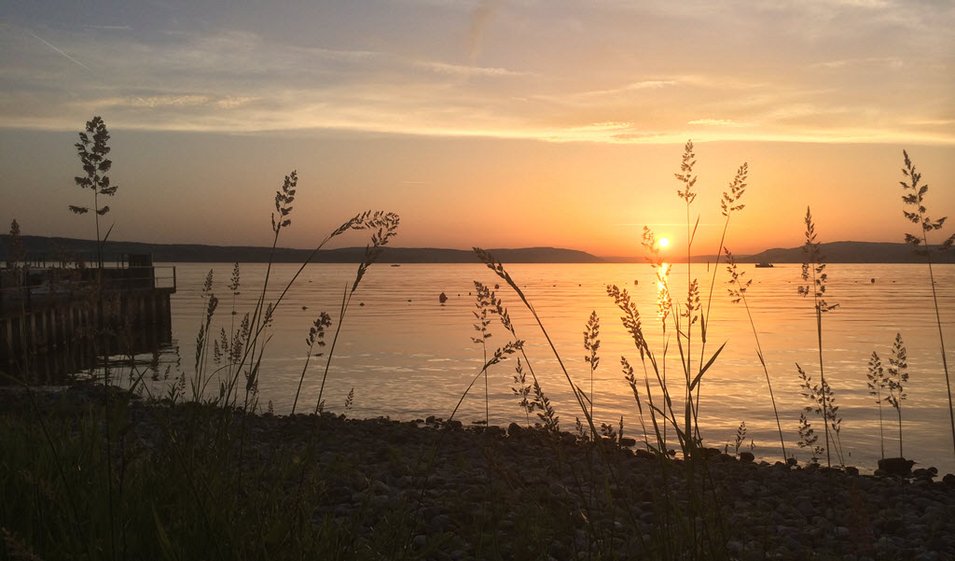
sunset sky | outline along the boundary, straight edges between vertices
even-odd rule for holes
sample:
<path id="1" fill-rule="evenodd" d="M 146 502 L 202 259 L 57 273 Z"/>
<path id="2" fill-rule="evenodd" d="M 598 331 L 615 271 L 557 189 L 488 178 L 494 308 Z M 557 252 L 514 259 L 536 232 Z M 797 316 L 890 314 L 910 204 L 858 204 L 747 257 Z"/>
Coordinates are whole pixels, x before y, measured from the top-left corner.
<path id="1" fill-rule="evenodd" d="M 72 144 L 88 119 L 100 114 L 112 133 L 113 182 L 121 185 L 105 221 L 116 224 L 111 239 L 156 242 L 268 245 L 272 196 L 289 170 L 298 169 L 301 181 L 290 230 L 280 245 L 306 248 L 349 216 L 368 208 L 394 210 L 403 218 L 397 245 L 441 247 L 565 246 L 607 256 L 640 255 L 640 233 L 644 224 L 680 244 L 685 214 L 675 178 L 686 139 L 695 141 L 699 194 L 692 213 L 702 216 L 698 253 L 713 253 L 722 223 L 718 199 L 743 161 L 751 167 L 744 209 L 731 223 L 728 245 L 738 253 L 801 244 L 805 207 L 811 204 L 821 240 L 902 241 L 905 230 L 899 187 L 902 148 L 907 149 L 930 186 L 929 209 L 936 215 L 955 215 L 955 2 L 863 0 L 733 2 L 690 1 L 438 0 L 253 2 L 249 0 L 61 1 L 35 0 L 0 5 L 0 221 L 18 220 L 25 234 L 92 237 L 92 218 L 71 216 L 66 205 L 89 205 L 89 193 L 72 184 L 81 169 Z M 357 236 L 341 245 L 364 244 Z"/>

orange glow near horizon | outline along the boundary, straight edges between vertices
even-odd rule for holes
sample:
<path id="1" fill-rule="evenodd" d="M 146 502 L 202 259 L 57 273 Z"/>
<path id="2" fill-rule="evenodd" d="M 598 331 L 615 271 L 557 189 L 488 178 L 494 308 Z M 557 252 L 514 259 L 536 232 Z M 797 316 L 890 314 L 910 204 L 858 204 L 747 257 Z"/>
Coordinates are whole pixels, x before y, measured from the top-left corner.
<path id="1" fill-rule="evenodd" d="M 868 1 L 735 3 L 718 8 L 671 2 L 597 2 L 411 1 L 390 6 L 330 0 L 323 2 L 272 2 L 266 12 L 248 2 L 178 2 L 173 9 L 135 1 L 118 14 L 105 2 L 8 2 L 0 28 L 0 75 L 6 77 L 0 111 L 0 224 L 17 220 L 26 234 L 89 239 L 89 221 L 64 214 L 65 205 L 83 202 L 72 180 L 80 170 L 73 144 L 85 121 L 98 114 L 109 126 L 113 184 L 122 185 L 106 219 L 113 241 L 250 246 L 270 245 L 272 195 L 293 168 L 300 179 L 291 228 L 277 242 L 284 247 L 310 249 L 349 217 L 366 210 L 387 210 L 402 216 L 395 247 L 484 248 L 557 247 L 643 262 L 643 225 L 661 234 L 652 249 L 674 260 L 712 260 L 722 242 L 738 256 L 803 244 L 805 208 L 811 205 L 820 241 L 902 242 L 910 225 L 901 212 L 902 149 L 906 149 L 931 188 L 927 209 L 933 217 L 955 213 L 955 131 L 951 100 L 953 10 L 944 2 L 922 2 L 915 17 L 906 2 Z M 679 197 L 682 154 L 687 140 L 694 141 L 692 206 Z M 722 197 L 745 162 L 748 175 L 727 225 Z M 365 246 L 362 232 L 337 237 L 328 247 Z M 713 37 L 743 37 L 747 40 L 713 41 Z M 687 223 L 695 232 L 688 252 Z"/>

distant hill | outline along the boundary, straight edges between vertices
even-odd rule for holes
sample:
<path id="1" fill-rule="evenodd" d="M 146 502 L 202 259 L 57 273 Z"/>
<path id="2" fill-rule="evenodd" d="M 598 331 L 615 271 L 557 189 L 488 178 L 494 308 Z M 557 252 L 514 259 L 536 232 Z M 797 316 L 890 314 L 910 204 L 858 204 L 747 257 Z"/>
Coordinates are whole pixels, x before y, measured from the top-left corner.
<path id="1" fill-rule="evenodd" d="M 904 243 L 841 241 L 821 244 L 820 248 L 826 263 L 925 263 L 925 257 L 914 252 L 911 245 Z M 802 263 L 804 258 L 801 246 L 796 248 L 774 248 L 736 260 L 745 262 Z M 932 261 L 939 263 L 955 263 L 955 251 L 940 252 L 933 248 L 932 253 Z"/>
<path id="2" fill-rule="evenodd" d="M 840 241 L 820 244 L 820 249 L 826 263 L 925 263 L 925 257 L 914 252 L 912 246 L 904 243 Z M 802 263 L 804 258 L 802 246 L 791 248 L 773 248 L 751 255 L 734 255 L 736 261 L 742 263 L 757 263 L 761 262 L 778 263 Z M 935 245 L 932 251 L 932 260 L 936 263 L 955 263 L 955 248 L 946 252 L 938 252 Z M 647 261 L 642 257 L 606 257 L 604 261 L 637 263 Z M 715 262 L 715 255 L 698 255 L 693 258 L 695 262 Z M 670 261 L 676 263 L 685 262 L 685 258 L 674 254 Z M 725 257 L 721 257 L 721 262 L 725 261 Z"/>
<path id="3" fill-rule="evenodd" d="M 245 246 L 220 246 L 193 244 L 158 244 L 135 242 L 110 241 L 104 244 L 104 260 L 111 262 L 126 254 L 152 254 L 154 262 L 267 262 L 271 249 L 267 247 Z M 54 261 L 63 256 L 71 260 L 80 256 L 88 261 L 93 260 L 96 253 L 96 245 L 93 241 L 68 238 L 33 236 L 20 236 L 28 259 L 43 259 Z M 604 260 L 585 252 L 551 247 L 512 249 L 488 249 L 494 257 L 505 263 L 596 263 Z M 386 247 L 379 261 L 385 263 L 470 263 L 479 261 L 472 251 L 455 249 Z M 353 247 L 325 250 L 321 251 L 313 261 L 331 263 L 359 263 L 364 253 L 364 247 Z M 278 262 L 302 262 L 309 256 L 311 250 L 284 248 L 276 248 L 273 261 Z M 0 261 L 6 260 L 9 243 L 9 235 L 0 235 Z"/>

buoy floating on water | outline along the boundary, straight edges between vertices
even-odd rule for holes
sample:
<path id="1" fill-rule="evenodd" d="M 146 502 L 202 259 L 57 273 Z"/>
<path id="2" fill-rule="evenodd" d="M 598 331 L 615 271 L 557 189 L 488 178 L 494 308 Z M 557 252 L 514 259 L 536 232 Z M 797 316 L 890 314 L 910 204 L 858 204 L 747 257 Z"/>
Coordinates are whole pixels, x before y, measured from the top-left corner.
<path id="1" fill-rule="evenodd" d="M 444 304 L 448 299 L 447 295 L 443 292 L 441 292 L 438 298 L 440 304 Z"/>

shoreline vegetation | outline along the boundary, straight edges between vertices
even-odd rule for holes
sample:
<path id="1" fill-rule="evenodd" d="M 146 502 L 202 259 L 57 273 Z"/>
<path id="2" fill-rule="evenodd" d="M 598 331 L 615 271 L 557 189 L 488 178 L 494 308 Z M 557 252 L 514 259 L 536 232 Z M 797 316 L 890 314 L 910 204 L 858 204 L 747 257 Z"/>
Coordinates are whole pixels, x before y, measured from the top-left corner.
<path id="1" fill-rule="evenodd" d="M 9 559 L 108 558 L 111 538 L 116 558 L 301 559 L 674 559 L 687 529 L 672 508 L 686 509 L 694 496 L 685 476 L 690 464 L 679 458 L 661 458 L 622 439 L 591 441 L 569 432 L 554 433 L 543 428 L 464 426 L 458 421 L 430 417 L 403 423 L 385 418 L 357 420 L 329 412 L 282 416 L 250 413 L 190 402 L 150 401 L 111 387 L 107 411 L 103 385 L 87 382 L 66 388 L 44 390 L 9 388 L 0 391 L 0 443 L 5 451 L 2 543 Z M 882 559 L 943 560 L 955 553 L 955 475 L 933 483 L 930 473 L 907 478 L 859 475 L 855 470 L 759 461 L 747 452 L 708 450 L 708 492 L 713 502 L 704 513 L 721 532 L 716 549 L 699 552 L 702 559 Z M 104 445 L 107 424 L 112 425 L 114 462 L 121 470 L 111 507 L 121 526 L 112 538 L 108 535 Z"/>
<path id="2" fill-rule="evenodd" d="M 200 244 L 166 244 L 120 241 L 106 241 L 101 244 L 103 255 L 117 257 L 129 254 L 151 254 L 155 263 L 183 262 L 194 263 L 301 263 L 313 250 L 307 249 L 253 246 L 227 246 Z M 821 243 L 820 247 L 830 263 L 892 264 L 899 263 L 925 264 L 924 256 L 914 253 L 908 243 L 841 241 Z M 490 253 L 505 263 L 647 263 L 644 256 L 598 256 L 579 250 L 551 247 L 489 249 Z M 28 259 L 42 259 L 53 265 L 60 257 L 68 258 L 78 255 L 95 258 L 98 247 L 95 241 L 69 238 L 29 235 L 19 235 L 19 242 Z M 379 259 L 379 263 L 477 263 L 481 262 L 470 249 L 385 247 Z M 772 248 L 750 255 L 733 255 L 737 263 L 774 263 L 799 264 L 803 262 L 803 250 L 801 246 L 793 248 Z M 312 258 L 313 263 L 361 263 L 364 247 L 347 247 L 323 250 Z M 7 260 L 6 248 L 10 246 L 10 234 L 0 234 L 0 261 Z M 936 252 L 935 262 L 941 264 L 955 263 L 955 253 Z M 699 263 L 716 262 L 716 255 L 693 255 L 692 260 Z M 668 263 L 686 263 L 686 256 L 675 252 L 666 259 Z"/>
<path id="3" fill-rule="evenodd" d="M 660 252 L 666 242 L 645 226 L 642 243 L 656 276 L 656 309 L 640 311 L 628 287 L 605 286 L 632 346 L 615 366 L 632 393 L 637 415 L 608 424 L 593 419 L 596 397 L 578 357 L 560 356 L 543 320 L 501 260 L 515 257 L 473 248 L 473 255 L 499 278 L 492 288 L 476 280 L 473 341 L 484 359 L 447 419 L 353 421 L 331 413 L 324 392 L 328 378 L 347 374 L 330 369 L 353 299 L 372 265 L 383 261 L 400 222 L 397 213 L 365 210 L 344 222 L 297 261 L 301 265 L 283 287 L 272 276 L 281 234 L 291 224 L 299 177 L 293 169 L 275 194 L 271 245 L 261 286 L 241 287 L 238 261 L 225 293 L 209 271 L 201 290 L 205 310 L 197 327 L 194 363 L 171 377 L 130 357 L 127 370 L 114 369 L 109 358 L 123 353 L 109 344 L 122 329 L 122 312 L 109 304 L 116 295 L 100 281 L 89 292 L 88 305 L 100 311 L 84 336 L 103 366 L 88 371 L 90 382 L 67 392 L 47 392 L 14 378 L 20 389 L 0 393 L 0 489 L 0 553 L 11 559 L 349 559 L 734 560 L 767 559 L 940 560 L 955 557 L 955 479 L 901 458 L 882 458 L 875 476 L 862 476 L 841 454 L 842 414 L 825 374 L 823 316 L 839 307 L 827 290 L 826 255 L 807 207 L 806 242 L 801 251 L 804 284 L 797 289 L 815 309 L 818 352 L 796 367 L 807 403 L 799 420 L 799 447 L 811 453 L 811 463 L 800 466 L 792 454 L 773 465 L 757 461 L 746 449 L 746 423 L 740 423 L 732 454 L 709 447 L 700 433 L 701 396 L 707 389 L 707 375 L 728 342 L 709 328 L 721 256 L 733 282 L 729 296 L 743 302 L 751 283 L 738 269 L 726 242 L 732 215 L 743 210 L 749 167 L 744 161 L 722 197 L 723 232 L 711 273 L 692 252 L 698 224 L 694 144 L 686 142 L 677 179 L 686 217 L 685 262 L 674 268 Z M 355 230 L 369 238 L 337 310 L 318 312 L 306 336 L 299 391 L 308 377 L 318 395 L 296 393 L 291 416 L 278 416 L 260 399 L 258 387 L 275 317 L 305 267 L 326 255 L 325 244 Z M 488 371 L 513 366 L 512 394 L 524 424 L 466 427 L 454 416 L 465 399 L 489 401 Z M 873 361 L 870 380 L 879 408 L 885 400 L 901 414 L 906 365 L 902 335 L 883 375 Z M 906 155 L 907 216 L 924 229 L 921 237 L 906 235 L 907 243 L 930 248 L 926 232 L 941 229 L 945 220 L 930 221 L 922 199 L 927 191 Z M 599 316 L 582 317 L 584 357 L 591 377 L 601 367 Z M 106 189 L 111 161 L 87 164 L 84 133 L 77 148 L 90 179 L 76 178 L 82 188 Z M 524 346 L 527 340 L 545 341 L 558 367 L 546 367 Z M 504 301 L 527 309 L 535 322 L 517 329 Z M 570 407 L 558 411 L 547 396 L 558 386 L 574 395 Z M 235 307 L 241 289 L 257 295 L 250 311 Z M 686 293 L 671 291 L 671 275 L 686 275 Z M 97 263 L 108 247 L 97 219 Z M 945 350 L 937 297 L 933 298 L 944 366 Z M 109 153 L 104 124 L 96 153 Z M 20 276 L 30 268 L 26 259 L 11 263 Z M 781 373 L 764 371 L 772 404 L 771 380 Z M 10 232 L 23 252 L 17 222 Z M 347 415 L 355 396 L 351 391 L 343 404 Z"/>

